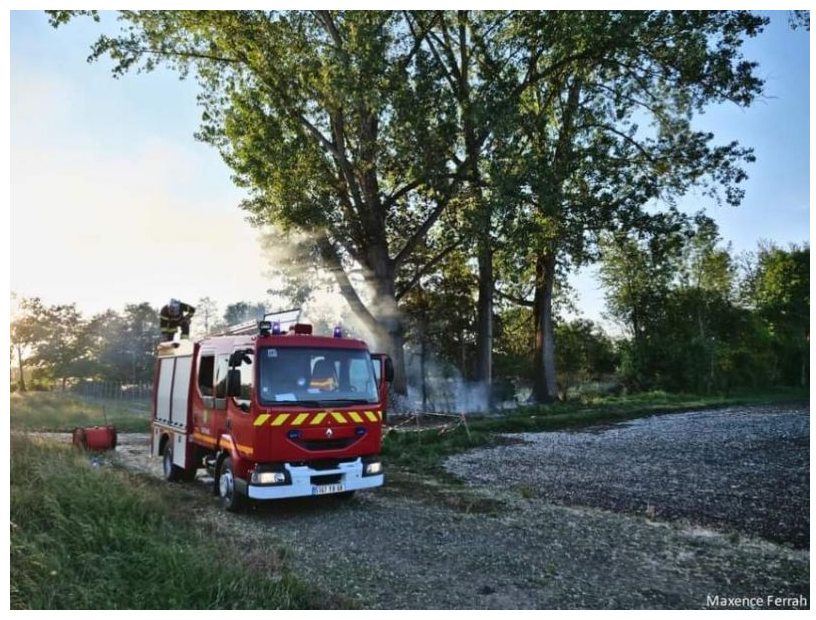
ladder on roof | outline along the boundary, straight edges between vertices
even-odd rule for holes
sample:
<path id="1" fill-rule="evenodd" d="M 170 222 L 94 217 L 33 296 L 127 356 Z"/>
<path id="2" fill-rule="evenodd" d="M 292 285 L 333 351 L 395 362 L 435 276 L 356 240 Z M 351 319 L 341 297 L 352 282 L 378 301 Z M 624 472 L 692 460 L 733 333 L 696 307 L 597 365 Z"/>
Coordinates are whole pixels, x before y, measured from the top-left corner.
<path id="1" fill-rule="evenodd" d="M 244 335 L 253 334 L 258 332 L 258 324 L 260 320 L 280 323 L 281 333 L 286 333 L 290 328 L 299 322 L 302 312 L 302 308 L 293 309 L 269 313 L 264 313 L 263 318 L 258 320 L 251 320 L 236 324 L 229 327 L 222 333 L 217 335 Z"/>

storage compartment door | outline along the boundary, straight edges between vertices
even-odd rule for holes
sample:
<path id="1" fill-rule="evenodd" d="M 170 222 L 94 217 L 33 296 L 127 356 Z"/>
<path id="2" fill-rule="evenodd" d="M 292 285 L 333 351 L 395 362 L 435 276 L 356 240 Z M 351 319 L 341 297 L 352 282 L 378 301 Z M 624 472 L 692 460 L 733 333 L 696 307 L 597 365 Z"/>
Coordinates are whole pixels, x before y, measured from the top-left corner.
<path id="1" fill-rule="evenodd" d="M 187 421 L 188 400 L 190 391 L 190 383 L 192 363 L 192 356 L 188 357 L 179 357 L 175 358 L 175 376 L 173 382 L 171 420 L 172 424 L 186 427 Z"/>
<path id="2" fill-rule="evenodd" d="M 167 423 L 170 423 L 171 395 L 171 391 L 173 383 L 173 375 L 175 359 L 172 358 L 160 359 L 160 365 L 156 405 L 156 420 Z"/>

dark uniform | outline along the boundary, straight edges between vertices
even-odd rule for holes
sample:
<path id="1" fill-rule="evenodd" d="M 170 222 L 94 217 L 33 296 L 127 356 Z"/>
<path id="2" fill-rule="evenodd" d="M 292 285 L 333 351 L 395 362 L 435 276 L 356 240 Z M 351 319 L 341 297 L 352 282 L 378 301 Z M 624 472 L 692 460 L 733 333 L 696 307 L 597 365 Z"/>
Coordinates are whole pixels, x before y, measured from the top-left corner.
<path id="1" fill-rule="evenodd" d="M 182 333 L 182 338 L 189 338 L 190 323 L 190 319 L 195 312 L 195 308 L 182 302 L 172 302 L 162 307 L 160 314 L 160 329 L 163 341 L 172 341 L 178 328 L 181 327 Z"/>

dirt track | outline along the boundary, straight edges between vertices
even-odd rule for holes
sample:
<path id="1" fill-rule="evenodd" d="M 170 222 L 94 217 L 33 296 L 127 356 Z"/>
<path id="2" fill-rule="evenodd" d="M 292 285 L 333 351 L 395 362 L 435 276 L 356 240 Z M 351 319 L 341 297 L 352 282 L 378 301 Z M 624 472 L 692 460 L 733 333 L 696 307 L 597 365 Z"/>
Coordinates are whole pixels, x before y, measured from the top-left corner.
<path id="1" fill-rule="evenodd" d="M 216 531 L 256 555 L 277 555 L 300 576 L 338 595 L 338 604 L 385 608 L 565 608 L 570 607 L 657 608 L 702 608 L 710 604 L 709 596 L 730 597 L 807 596 L 809 591 L 809 550 L 750 536 L 722 521 L 717 530 L 702 526 L 689 514 L 675 514 L 668 511 L 631 509 L 627 499 L 617 507 L 577 493 L 567 496 L 547 490 L 571 488 L 569 475 L 552 487 L 533 485 L 526 473 L 554 460 L 542 457 L 558 432 L 523 438 L 526 443 L 500 447 L 504 474 L 478 480 L 474 472 L 496 472 L 497 448 L 472 452 L 450 461 L 448 466 L 477 482 L 473 486 L 440 484 L 414 479 L 404 472 L 390 472 L 384 489 L 363 493 L 348 501 L 329 498 L 295 500 L 257 505 L 243 516 L 224 513 L 211 493 L 210 481 L 200 475 L 194 484 L 178 485 L 180 505 L 203 523 L 214 524 Z M 147 459 L 147 435 L 123 435 L 115 459 L 130 469 L 159 476 L 159 461 Z M 648 419 L 651 431 L 669 437 L 703 421 L 704 412 Z M 752 408 L 731 413 L 761 415 L 768 441 L 795 415 L 810 420 L 806 410 L 772 413 Z M 573 435 L 605 438 L 599 445 L 613 445 L 632 425 L 619 425 Z M 603 470 L 628 470 L 632 452 L 603 453 Z M 629 474 L 646 488 L 654 471 L 642 467 Z M 593 452 L 574 440 L 588 471 L 593 471 Z M 632 497 L 631 488 L 609 486 L 606 497 Z M 809 461 L 809 443 L 798 442 L 792 447 L 805 462 Z M 764 463 L 748 459 L 754 465 L 746 469 L 762 478 Z M 672 469 L 672 457 L 664 450 L 652 453 Z M 735 467 L 732 480 L 743 480 L 742 469 Z M 695 484 L 686 484 L 680 491 L 695 494 Z M 795 516 L 807 519 L 808 511 Z"/>

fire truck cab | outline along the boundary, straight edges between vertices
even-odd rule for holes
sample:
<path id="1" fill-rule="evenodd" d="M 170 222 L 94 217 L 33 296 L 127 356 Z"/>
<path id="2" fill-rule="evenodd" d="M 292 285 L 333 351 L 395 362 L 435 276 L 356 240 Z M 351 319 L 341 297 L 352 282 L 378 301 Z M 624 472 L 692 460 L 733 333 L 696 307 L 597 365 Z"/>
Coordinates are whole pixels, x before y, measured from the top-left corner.
<path id="1" fill-rule="evenodd" d="M 344 337 L 339 328 L 332 337 L 312 335 L 311 325 L 296 323 L 284 334 L 277 323 L 262 320 L 252 332 L 211 337 L 198 341 L 167 342 L 159 345 L 155 361 L 151 456 L 162 458 L 164 478 L 170 481 L 195 479 L 198 469 L 205 468 L 213 480 L 213 488 L 227 510 L 238 511 L 247 498 L 262 500 L 326 494 L 350 495 L 356 491 L 383 485 L 384 478 L 380 454 L 388 384 L 393 378 L 393 367 L 387 355 L 370 353 L 364 341 Z"/>

